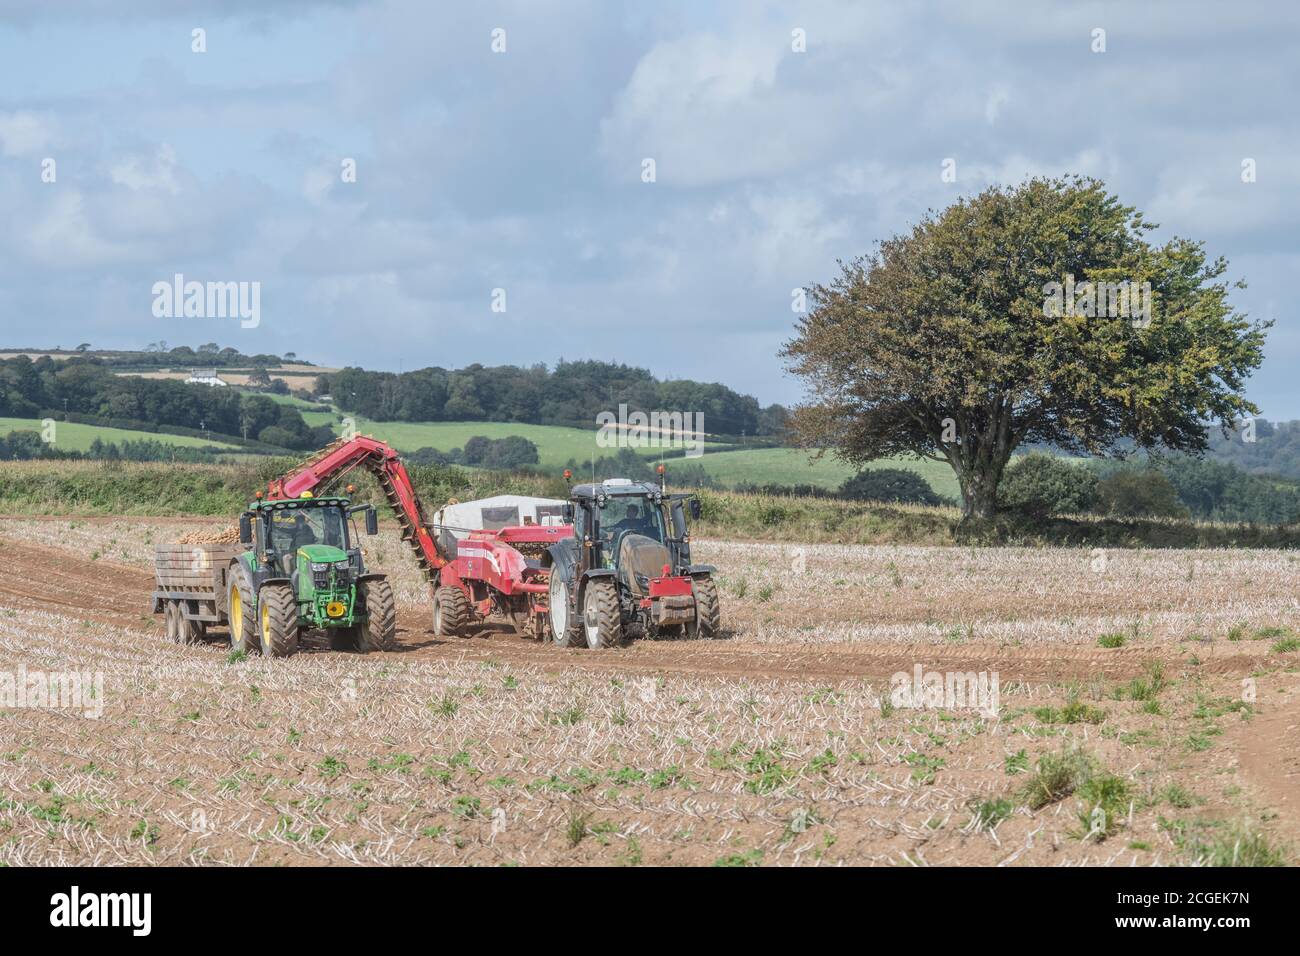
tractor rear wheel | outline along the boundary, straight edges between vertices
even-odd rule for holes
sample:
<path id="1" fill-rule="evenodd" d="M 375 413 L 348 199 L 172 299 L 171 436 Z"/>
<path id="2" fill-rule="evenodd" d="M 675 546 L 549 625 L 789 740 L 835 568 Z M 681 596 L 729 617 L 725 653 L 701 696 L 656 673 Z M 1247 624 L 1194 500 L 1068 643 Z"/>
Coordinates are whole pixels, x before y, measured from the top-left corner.
<path id="1" fill-rule="evenodd" d="M 367 614 L 366 626 L 358 628 L 358 649 L 363 652 L 391 650 L 395 646 L 396 624 L 395 602 L 390 584 L 385 577 L 361 581 L 356 589 Z"/>
<path id="2" fill-rule="evenodd" d="M 468 624 L 470 619 L 470 609 L 468 600 L 465 595 L 458 587 L 446 586 L 437 589 L 434 600 L 433 619 L 435 636 L 458 636 Z"/>
<path id="3" fill-rule="evenodd" d="M 548 612 L 552 637 L 556 645 L 567 647 L 581 646 L 583 642 L 576 615 L 570 606 L 570 594 L 568 582 L 560 575 L 558 568 L 552 568 L 548 596 Z"/>
<path id="4" fill-rule="evenodd" d="M 623 631 L 616 584 L 611 578 L 596 578 L 588 582 L 585 590 L 583 604 L 583 625 L 587 646 L 592 649 L 616 647 L 623 642 Z"/>
<path id="5" fill-rule="evenodd" d="M 695 620 L 687 626 L 687 635 L 692 638 L 709 639 L 717 637 L 721 629 L 721 613 L 719 596 L 716 584 L 710 574 L 702 574 L 694 577 L 692 582 L 695 601 Z"/>
<path id="6" fill-rule="evenodd" d="M 227 613 L 229 624 L 231 646 L 234 651 L 250 655 L 260 650 L 261 645 L 255 611 L 255 599 L 244 574 L 237 570 L 233 570 L 230 576 Z"/>
<path id="7" fill-rule="evenodd" d="M 260 624 L 261 650 L 264 657 L 281 658 L 291 656 L 297 651 L 299 635 L 297 604 L 292 590 L 288 584 L 268 584 L 263 586 L 259 593 L 258 619 Z"/>

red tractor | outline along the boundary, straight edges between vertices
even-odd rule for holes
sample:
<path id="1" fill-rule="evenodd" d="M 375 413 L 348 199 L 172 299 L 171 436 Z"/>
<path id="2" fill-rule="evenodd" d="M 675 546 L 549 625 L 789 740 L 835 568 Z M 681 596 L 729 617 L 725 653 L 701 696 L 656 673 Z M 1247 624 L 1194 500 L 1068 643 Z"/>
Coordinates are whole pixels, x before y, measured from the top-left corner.
<path id="1" fill-rule="evenodd" d="M 332 443 L 294 471 L 270 483 L 267 496 L 272 500 L 316 494 L 360 466 L 376 476 L 429 585 L 435 633 L 444 636 L 457 635 L 492 618 L 510 622 L 517 632 L 564 646 L 612 647 L 634 635 L 716 637 L 720 630 L 720 607 L 712 566 L 692 564 L 686 514 L 698 519 L 701 505 L 693 495 L 668 493 L 664 485 L 617 479 L 573 486 L 568 502 L 514 495 L 444 506 L 431 523 L 396 450 L 370 437 L 357 437 Z"/>

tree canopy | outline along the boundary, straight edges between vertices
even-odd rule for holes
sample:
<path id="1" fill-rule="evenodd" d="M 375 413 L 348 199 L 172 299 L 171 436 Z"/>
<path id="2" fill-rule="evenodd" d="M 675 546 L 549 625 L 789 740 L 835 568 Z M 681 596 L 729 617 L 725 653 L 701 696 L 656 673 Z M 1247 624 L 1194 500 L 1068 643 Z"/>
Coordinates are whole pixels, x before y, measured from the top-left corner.
<path id="1" fill-rule="evenodd" d="M 1243 382 L 1261 362 L 1266 324 L 1253 323 L 1230 307 L 1224 259 L 1208 260 L 1201 243 L 1176 237 L 1158 246 L 1146 238 L 1157 226 L 1117 199 L 1097 179 L 1032 179 L 1015 188 L 994 187 L 922 219 L 909 233 L 881 242 L 877 252 L 843 263 L 835 280 L 809 289 L 810 308 L 781 352 L 791 370 L 807 380 L 811 399 L 792 414 L 792 429 L 799 443 L 859 464 L 902 453 L 948 462 L 959 479 L 966 517 L 990 517 L 996 508 L 998 484 L 1013 451 L 1023 443 L 1044 443 L 1077 454 L 1112 454 L 1118 445 L 1200 452 L 1207 447 L 1207 424 L 1230 428 L 1239 416 L 1259 412 L 1242 394 Z"/>

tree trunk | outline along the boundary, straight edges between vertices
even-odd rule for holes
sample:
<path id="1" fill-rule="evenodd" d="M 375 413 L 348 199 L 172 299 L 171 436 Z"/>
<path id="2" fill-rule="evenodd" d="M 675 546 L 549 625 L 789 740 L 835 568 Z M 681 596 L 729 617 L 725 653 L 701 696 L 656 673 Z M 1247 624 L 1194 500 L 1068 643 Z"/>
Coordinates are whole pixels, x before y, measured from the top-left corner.
<path id="1" fill-rule="evenodd" d="M 974 471 L 961 480 L 963 522 L 975 519 L 993 519 L 996 510 L 998 475 L 986 472 Z"/>

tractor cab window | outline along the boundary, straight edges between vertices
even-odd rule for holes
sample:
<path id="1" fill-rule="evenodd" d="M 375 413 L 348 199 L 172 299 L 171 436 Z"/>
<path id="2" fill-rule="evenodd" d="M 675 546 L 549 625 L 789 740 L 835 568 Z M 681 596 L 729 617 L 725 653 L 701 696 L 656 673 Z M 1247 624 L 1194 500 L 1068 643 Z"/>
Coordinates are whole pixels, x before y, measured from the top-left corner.
<path id="1" fill-rule="evenodd" d="M 663 519 L 661 511 L 652 501 L 643 497 L 625 496 L 614 496 L 606 499 L 604 506 L 598 508 L 601 536 L 607 543 L 611 543 L 624 530 L 651 538 L 662 543 L 665 538 Z"/>
<path id="2" fill-rule="evenodd" d="M 346 550 L 347 543 L 342 510 L 335 507 L 312 507 L 270 511 L 267 516 L 268 524 L 267 542 L 271 550 L 281 554 L 295 553 L 302 546 L 313 544 L 325 544 Z"/>

